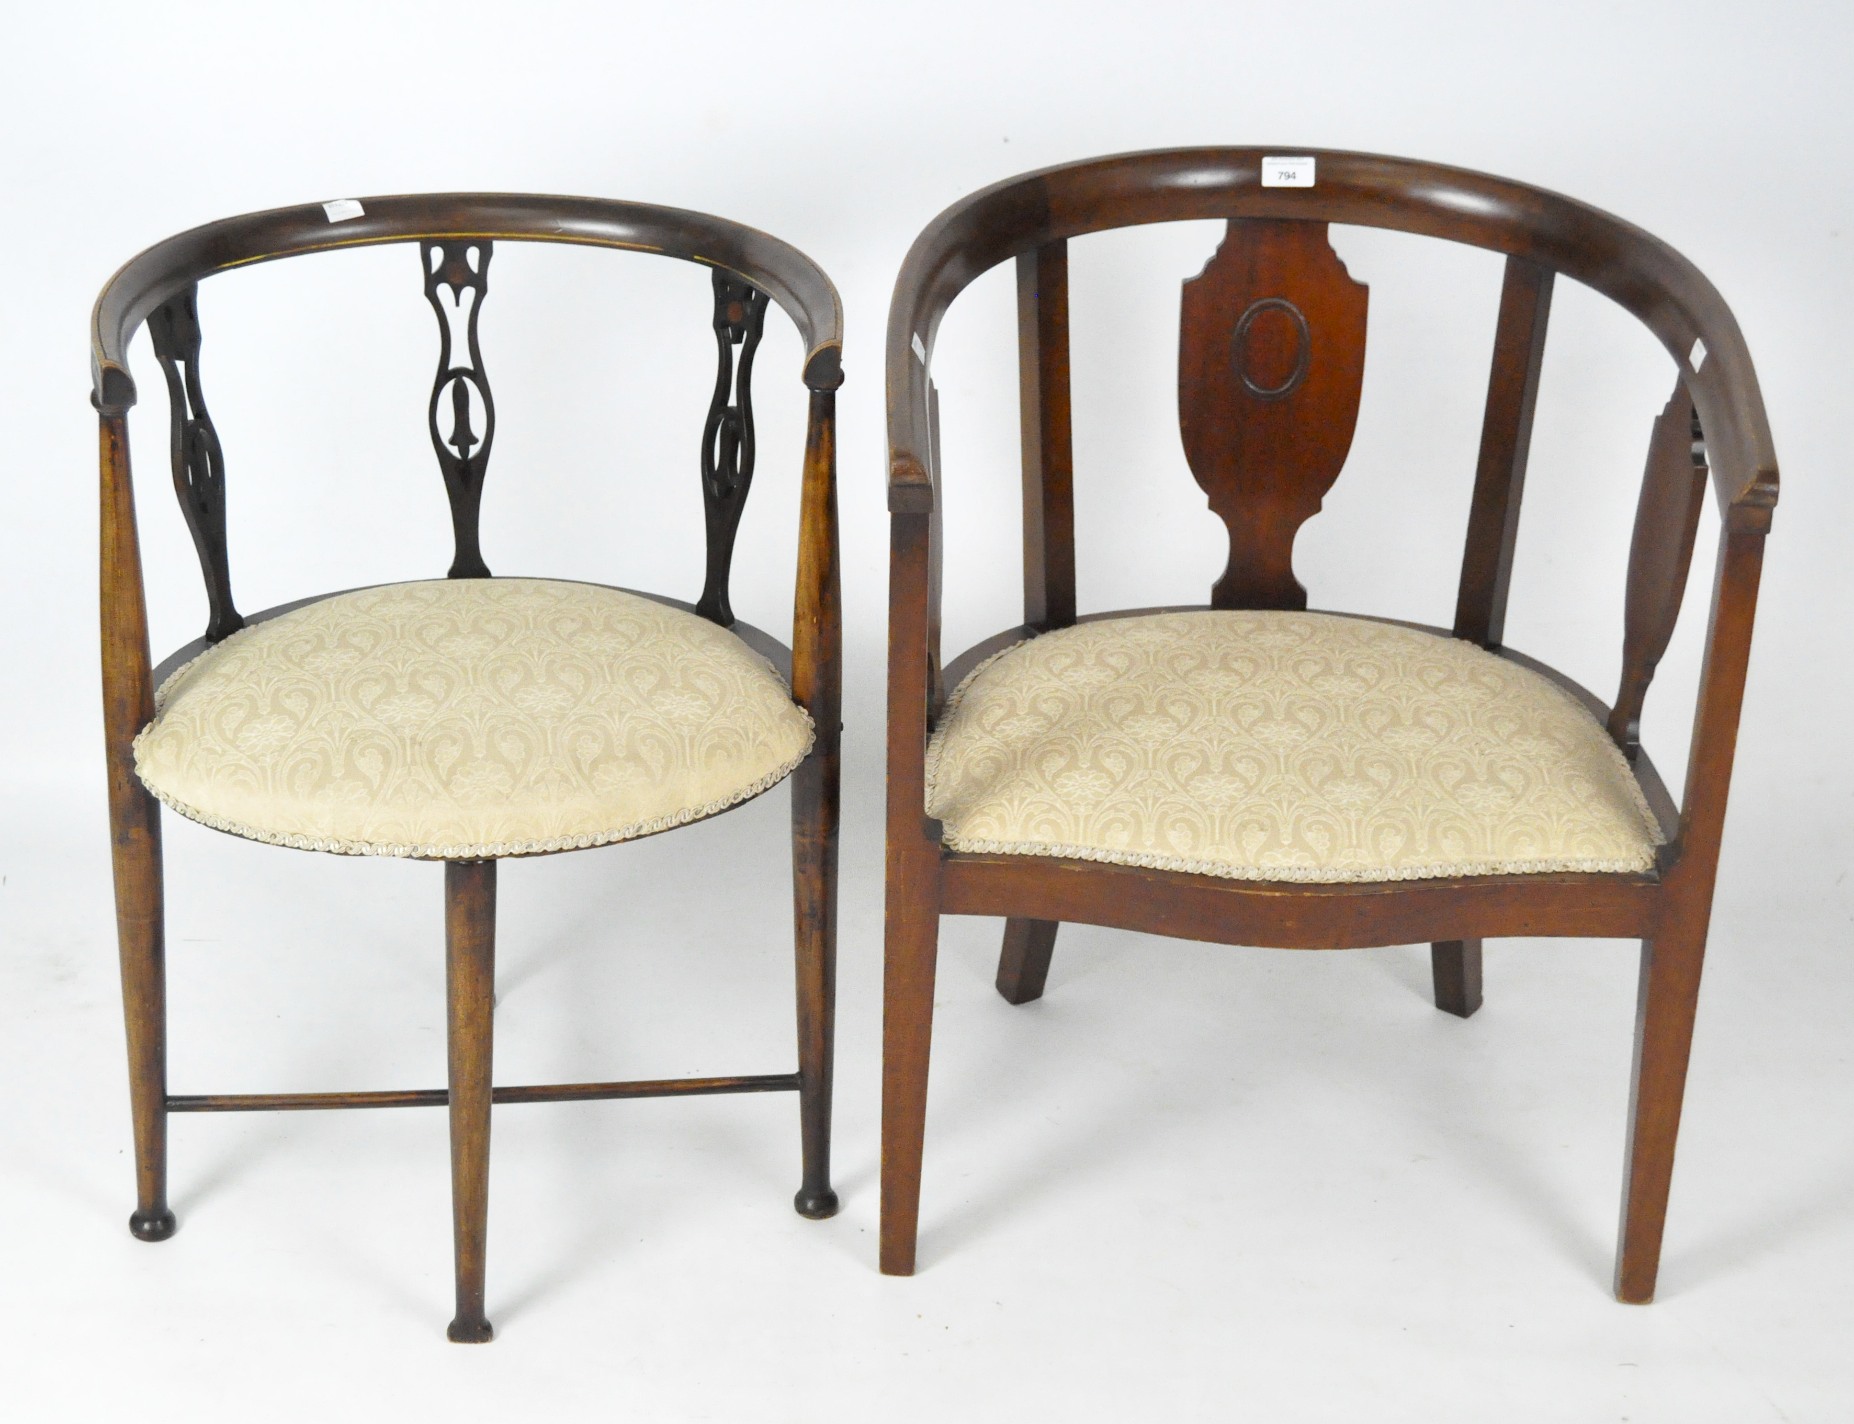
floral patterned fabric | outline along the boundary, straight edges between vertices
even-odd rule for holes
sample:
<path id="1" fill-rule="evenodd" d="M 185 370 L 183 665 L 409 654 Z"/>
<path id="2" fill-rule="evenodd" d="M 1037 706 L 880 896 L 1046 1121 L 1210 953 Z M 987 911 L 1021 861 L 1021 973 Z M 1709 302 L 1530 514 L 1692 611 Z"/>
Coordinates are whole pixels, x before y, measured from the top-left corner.
<path id="1" fill-rule="evenodd" d="M 136 770 L 153 793 L 185 817 L 264 842 L 341 853 L 455 859 L 509 856 L 595 845 L 651 833 L 726 808 L 777 783 L 804 758 L 812 742 L 812 724 L 773 669 L 731 634 L 694 614 L 604 587 L 529 578 L 409 582 L 335 596 L 242 630 L 179 671 L 159 691 L 156 717 L 136 740 Z"/>
<path id="2" fill-rule="evenodd" d="M 942 821 L 946 844 L 959 851 L 1049 855 L 1256 880 L 1343 882 L 1531 872 L 1648 870 L 1662 836 L 1625 760 L 1587 709 L 1543 677 L 1462 641 L 1363 619 L 1311 613 L 1218 611 L 1149 615 L 1076 625 L 1012 647 L 978 668 L 954 694 L 928 748 L 928 813 Z"/>

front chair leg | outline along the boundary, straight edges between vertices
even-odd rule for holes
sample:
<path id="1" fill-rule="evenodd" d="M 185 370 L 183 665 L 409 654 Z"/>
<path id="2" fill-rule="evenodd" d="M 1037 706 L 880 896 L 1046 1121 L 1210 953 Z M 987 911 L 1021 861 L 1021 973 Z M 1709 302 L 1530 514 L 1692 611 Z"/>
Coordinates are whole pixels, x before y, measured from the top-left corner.
<path id="1" fill-rule="evenodd" d="M 880 1270 L 887 1275 L 911 1275 L 915 1268 L 917 1230 L 939 923 L 938 887 L 928 874 L 911 875 L 890 862 L 885 953 L 880 1232 Z"/>
<path id="2" fill-rule="evenodd" d="M 809 757 L 794 775 L 792 804 L 799 1079 L 803 1181 L 793 1203 L 798 1213 L 814 1220 L 831 1217 L 838 1209 L 838 1198 L 830 1184 L 830 1147 L 836 955 L 836 922 L 838 850 L 838 758 L 833 748 Z"/>
<path id="3" fill-rule="evenodd" d="M 167 1202 L 166 1031 L 162 854 L 157 803 L 138 787 L 123 798 L 125 805 L 112 806 L 112 843 L 120 964 L 129 1065 L 138 1203 L 129 1223 L 132 1234 L 144 1242 L 164 1241 L 173 1235 L 177 1221 Z"/>
<path id="4" fill-rule="evenodd" d="M 998 991 L 1005 1000 L 1015 1006 L 1039 999 L 1044 991 L 1059 922 L 1012 917 L 1007 920 L 995 983 Z"/>
<path id="5" fill-rule="evenodd" d="M 446 1332 L 453 1343 L 481 1343 L 493 1339 L 493 1328 L 484 1313 L 488 1175 L 492 1082 L 496 861 L 447 861 L 445 866 L 449 1108 L 452 1176 L 456 1313 Z"/>
<path id="6" fill-rule="evenodd" d="M 1483 945 L 1480 938 L 1451 941 L 1433 942 L 1432 947 L 1432 971 L 1436 1008 L 1466 1019 L 1482 1006 Z"/>
<path id="7" fill-rule="evenodd" d="M 1648 1304 L 1654 1297 L 1705 948 L 1704 927 L 1697 932 L 1667 933 L 1642 945 L 1629 1136 L 1614 1292 L 1625 1303 Z"/>

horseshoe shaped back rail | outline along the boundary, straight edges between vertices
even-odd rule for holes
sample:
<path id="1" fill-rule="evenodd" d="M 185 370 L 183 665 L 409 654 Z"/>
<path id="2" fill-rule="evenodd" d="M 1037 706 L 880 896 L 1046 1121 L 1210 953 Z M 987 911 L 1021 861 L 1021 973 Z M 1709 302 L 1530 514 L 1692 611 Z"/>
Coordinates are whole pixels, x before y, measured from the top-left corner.
<path id="1" fill-rule="evenodd" d="M 450 577 L 488 577 L 480 549 L 478 511 L 495 428 L 495 407 L 478 338 L 490 262 L 496 241 L 533 241 L 604 247 L 680 258 L 710 267 L 716 276 L 716 329 L 731 372 L 731 347 L 744 345 L 737 374 L 723 380 L 703 440 L 702 464 L 709 544 L 701 613 L 726 627 L 734 622 L 726 591 L 733 539 L 752 474 L 751 358 L 768 298 L 791 316 L 806 346 L 803 381 L 815 393 L 832 393 L 841 381 L 842 306 L 828 278 L 796 249 L 764 233 L 705 214 L 610 200 L 509 195 L 423 195 L 362 199 L 357 217 L 338 219 L 320 204 L 278 209 L 208 224 L 156 244 L 124 265 L 104 288 L 91 317 L 93 401 L 106 426 L 124 418 L 138 396 L 125 356 L 134 331 L 146 321 L 169 389 L 174 484 L 201 563 L 209 604 L 207 640 L 215 643 L 244 625 L 232 594 L 227 547 L 224 456 L 203 396 L 197 284 L 215 273 L 290 256 L 386 243 L 420 243 L 425 291 L 439 321 L 440 349 L 429 412 L 430 431 L 451 507 L 456 551 Z M 743 321 L 725 320 L 738 307 Z"/>

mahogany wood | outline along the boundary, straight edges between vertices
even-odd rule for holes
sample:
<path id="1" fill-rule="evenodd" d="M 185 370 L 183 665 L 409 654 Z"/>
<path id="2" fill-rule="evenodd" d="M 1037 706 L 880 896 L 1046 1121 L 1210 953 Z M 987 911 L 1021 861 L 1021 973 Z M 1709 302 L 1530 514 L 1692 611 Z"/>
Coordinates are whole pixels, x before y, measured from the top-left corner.
<path id="1" fill-rule="evenodd" d="M 441 468 L 453 522 L 455 556 L 447 576 L 454 578 L 483 578 L 491 576 L 480 549 L 480 511 L 482 491 L 495 432 L 495 407 L 480 348 L 479 318 L 487 290 L 487 271 L 494 249 L 489 240 L 437 240 L 421 242 L 425 294 L 437 317 L 441 351 L 428 409 L 429 434 Z M 462 316 L 465 334 L 459 349 L 453 316 Z M 471 420 L 472 404 L 480 408 L 483 430 L 476 430 Z M 443 428 L 448 413 L 449 434 Z"/>
<path id="2" fill-rule="evenodd" d="M 1224 241 L 1200 274 L 1184 283 L 1178 380 L 1181 437 L 1192 472 L 1229 533 L 1229 562 L 1211 592 L 1214 608 L 1305 608 L 1308 594 L 1292 573 L 1292 545 L 1301 526 L 1316 513 L 1344 464 L 1354 432 L 1364 373 L 1367 289 L 1351 278 L 1329 243 L 1324 222 L 1232 219 Z"/>
<path id="3" fill-rule="evenodd" d="M 1480 944 L 1486 937 L 1589 936 L 1642 941 L 1645 951 L 1617 1291 L 1624 1300 L 1653 1295 L 1702 958 L 1747 667 L 1762 552 L 1777 495 L 1778 471 L 1751 357 L 1730 311 L 1701 273 L 1670 247 L 1631 225 L 1570 199 L 1463 169 L 1350 153 L 1316 153 L 1317 186 L 1264 190 L 1258 149 L 1192 149 L 1094 159 L 1007 180 L 955 204 L 922 232 L 903 265 L 890 311 L 887 356 L 891 551 L 881 1269 L 906 1275 L 915 1267 L 938 920 L 941 914 L 980 914 L 1007 920 L 998 987 L 1021 1001 L 1041 989 L 1055 925 L 1068 920 L 1214 942 L 1324 949 L 1430 942 L 1440 1006 L 1466 1014 L 1480 1001 Z M 1216 218 L 1306 236 L 1335 221 L 1456 240 L 1508 257 L 1453 632 L 1553 680 L 1604 721 L 1612 708 L 1557 671 L 1503 644 L 1506 600 L 1552 286 L 1559 274 L 1610 297 L 1648 327 L 1678 365 L 1685 395 L 1706 433 L 1706 457 L 1723 522 L 1687 775 L 1677 806 L 1645 750 L 1628 743 L 1630 684 L 1619 697 L 1618 739 L 1668 841 L 1651 872 L 1630 875 L 1531 875 L 1334 885 L 1236 881 L 1041 856 L 967 855 L 946 850 L 941 827 L 925 814 L 924 752 L 939 707 L 939 454 L 931 357 L 939 321 L 975 276 L 999 262 L 1019 260 L 1020 300 L 1030 270 L 1078 235 L 1141 223 Z M 1658 654 L 1684 585 L 1681 547 L 1689 538 L 1698 482 L 1689 438 L 1681 466 L 1670 453 L 1652 461 L 1640 508 L 1625 619 L 1635 631 L 1630 675 L 1643 682 Z M 1213 365 L 1265 284 L 1230 286 L 1213 319 L 1189 311 L 1181 335 L 1181 421 L 1234 420 L 1231 366 Z M 1235 594 L 1223 598 L 1288 604 L 1294 519 L 1305 515 L 1240 514 L 1266 532 L 1235 535 L 1271 551 L 1233 562 Z M 1255 351 L 1251 382 L 1265 393 L 1294 384 L 1303 343 Z M 985 657 L 1040 630 L 1028 597 L 1025 625 L 1006 630 L 945 664 L 952 686 Z M 1022 389 L 1052 401 L 1040 335 L 1024 358 Z M 1037 588 L 1047 539 L 1026 519 L 1026 592 Z M 1062 425 L 1067 413 L 1031 410 L 1026 402 L 1026 452 L 1047 462 L 1029 436 Z M 1281 483 L 1304 510 L 1317 478 L 1290 478 Z M 1020 307 L 1020 335 L 1041 330 L 1041 310 Z M 1329 451 L 1290 470 L 1338 468 Z M 1200 446 L 1191 463 L 1201 479 L 1209 465 Z M 1706 357 L 1695 370 L 1689 354 L 1702 341 Z M 1657 438 L 1674 451 L 1674 425 Z"/>
<path id="4" fill-rule="evenodd" d="M 928 612 L 931 582 L 930 515 L 902 514 L 891 520 L 887 839 L 882 1108 L 880 1269 L 887 1274 L 911 1274 L 914 1262 L 941 895 L 940 826 L 925 815 L 924 756 L 938 629 Z"/>
<path id="5" fill-rule="evenodd" d="M 800 561 L 794 619 L 793 692 L 812 716 L 818 742 L 794 776 L 792 806 L 799 1079 L 803 1177 L 794 1205 L 801 1214 L 818 1220 L 836 1214 L 839 1199 L 830 1184 L 830 1132 L 833 1078 L 839 842 L 842 649 L 841 573 L 837 531 L 834 391 L 813 391 L 801 512 Z"/>
<path id="6" fill-rule="evenodd" d="M 1044 992 L 1059 923 L 1013 916 L 1007 919 L 996 982 L 997 991 L 1010 1003 L 1019 1005 L 1039 999 Z"/>
<path id="7" fill-rule="evenodd" d="M 1022 448 L 1024 623 L 1031 628 L 1046 630 L 1072 625 L 1076 614 L 1076 585 L 1069 346 L 1068 261 L 1066 243 L 1056 242 L 1025 253 L 1016 258 Z"/>
<path id="8" fill-rule="evenodd" d="M 451 1338 L 489 1339 L 482 1298 L 489 1104 L 792 1090 L 799 1093 L 804 1175 L 795 1205 L 808 1216 L 828 1215 L 837 1205 L 829 1174 L 841 698 L 841 600 L 835 481 L 835 394 L 841 382 L 841 307 L 832 284 L 806 256 L 763 233 L 699 213 L 602 200 L 511 195 L 453 194 L 362 199 L 361 216 L 334 226 L 318 204 L 215 222 L 161 242 L 130 261 L 106 285 L 91 316 L 93 403 L 100 416 L 102 661 L 110 815 L 136 1150 L 137 1208 L 130 1225 L 141 1239 L 161 1240 L 175 1229 L 166 1198 L 166 1113 L 448 1105 L 452 1119 L 458 1307 Z M 681 257 L 713 269 L 725 344 L 734 346 L 733 295 L 742 294 L 739 368 L 732 373 L 732 397 L 705 433 L 705 488 L 714 483 L 736 520 L 752 468 L 749 362 L 768 298 L 800 327 L 809 402 L 791 649 L 731 615 L 725 581 L 733 524 L 710 529 L 708 569 L 723 576 L 709 579 L 702 608 L 639 590 L 640 596 L 716 618 L 778 668 L 817 727 L 816 747 L 792 778 L 799 1069 L 791 1074 L 493 1088 L 490 1075 L 494 862 L 447 866 L 452 1086 L 446 1089 L 342 1093 L 169 1095 L 166 1086 L 160 809 L 134 773 L 133 739 L 154 715 L 154 687 L 237 625 L 224 552 L 223 462 L 199 386 L 196 284 L 215 273 L 287 256 L 382 243 L 419 243 L 428 295 L 440 319 L 440 359 L 430 405 L 431 431 L 452 501 L 457 576 L 484 576 L 477 512 L 494 417 L 476 325 L 493 243 L 507 241 L 560 242 Z M 173 405 L 176 488 L 200 555 L 213 613 L 207 634 L 152 666 L 128 453 L 126 413 L 137 397 L 125 353 L 142 323 L 151 322 Z M 321 593 L 250 616 L 256 623 L 331 595 Z"/>
<path id="9" fill-rule="evenodd" d="M 799 1090 L 799 1073 L 729 1077 L 623 1081 L 571 1084 L 502 1086 L 492 1089 L 492 1101 L 497 1104 L 608 1100 Z M 250 1094 L 171 1095 L 166 1098 L 167 1112 L 307 1111 L 314 1110 L 447 1106 L 450 1100 L 448 1089 Z"/>
<path id="10" fill-rule="evenodd" d="M 1623 667 L 1618 695 L 1609 719 L 1609 733 L 1628 753 L 1640 747 L 1640 719 L 1645 695 L 1672 636 L 1689 573 L 1706 479 L 1704 442 L 1682 381 L 1677 381 L 1673 396 L 1654 424 L 1631 548 L 1624 620 Z"/>
<path id="11" fill-rule="evenodd" d="M 1507 259 L 1498 315 L 1473 499 L 1470 510 L 1454 627 L 1454 635 L 1487 648 L 1497 648 L 1504 640 L 1504 624 L 1554 277 L 1552 269 L 1515 255 Z"/>
<path id="12" fill-rule="evenodd" d="M 189 285 L 158 307 L 149 318 L 150 337 L 169 392 L 171 461 L 175 488 L 201 564 L 209 601 L 208 641 L 218 642 L 244 624 L 233 602 L 228 559 L 223 451 L 204 399 L 199 367 L 202 340 L 197 311 L 197 286 Z"/>
<path id="13" fill-rule="evenodd" d="M 767 299 L 764 293 L 718 269 L 712 275 L 714 298 L 713 326 L 717 345 L 717 379 L 704 431 L 701 458 L 707 553 L 704 590 L 697 604 L 698 612 L 726 628 L 734 622 L 728 588 L 734 543 L 754 472 L 756 448 L 751 398 L 751 376 L 754 357 L 762 336 Z"/>
<path id="14" fill-rule="evenodd" d="M 483 1343 L 493 1338 L 493 1328 L 484 1313 L 490 1131 L 491 1127 L 496 861 L 446 861 L 445 880 L 449 1108 L 457 1311 L 446 1333 L 453 1343 Z"/>
<path id="15" fill-rule="evenodd" d="M 126 417 L 104 417 L 100 426 L 100 452 L 102 524 L 100 601 L 106 762 L 113 873 L 130 1082 L 138 1204 L 130 1220 L 131 1233 L 147 1242 L 166 1240 L 177 1227 L 167 1201 L 166 1039 L 164 905 L 159 805 L 134 773 L 133 737 L 153 714 L 153 687 L 148 672 L 148 629 L 130 467 Z"/>
<path id="16" fill-rule="evenodd" d="M 1482 1004 L 1483 947 L 1481 939 L 1435 941 L 1432 945 L 1432 972 L 1435 1001 L 1438 1009 L 1463 1018 L 1470 1017 Z"/>

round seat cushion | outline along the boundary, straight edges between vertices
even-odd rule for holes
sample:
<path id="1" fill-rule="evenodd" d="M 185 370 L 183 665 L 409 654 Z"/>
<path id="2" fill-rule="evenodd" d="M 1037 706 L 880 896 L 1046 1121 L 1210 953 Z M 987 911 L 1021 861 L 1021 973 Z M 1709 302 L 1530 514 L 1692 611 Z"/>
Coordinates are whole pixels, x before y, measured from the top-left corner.
<path id="1" fill-rule="evenodd" d="M 257 841 L 339 853 L 451 859 L 502 857 L 590 846 L 641 836 L 723 810 L 776 784 L 802 761 L 814 739 L 810 720 L 772 667 L 733 635 L 697 615 L 618 590 L 579 583 L 509 578 L 430 581 L 383 586 L 330 597 L 241 630 L 178 671 L 159 690 L 156 716 L 135 741 L 136 771 L 155 796 L 184 816 Z"/>
<path id="2" fill-rule="evenodd" d="M 927 806 L 954 850 L 1075 858 L 1251 880 L 1339 882 L 1564 871 L 1639 872 L 1652 868 L 1661 833 L 1623 756 L 1585 706 L 1541 675 L 1463 641 L 1376 621 L 1302 612 L 1203 611 L 1101 620 L 1045 634 L 1006 650 L 981 666 L 957 689 L 929 744 Z"/>

